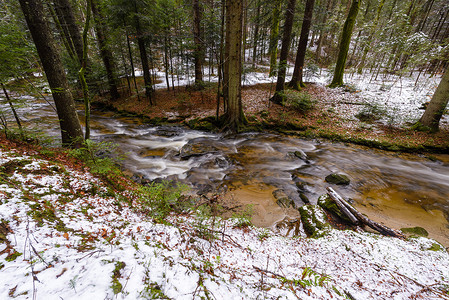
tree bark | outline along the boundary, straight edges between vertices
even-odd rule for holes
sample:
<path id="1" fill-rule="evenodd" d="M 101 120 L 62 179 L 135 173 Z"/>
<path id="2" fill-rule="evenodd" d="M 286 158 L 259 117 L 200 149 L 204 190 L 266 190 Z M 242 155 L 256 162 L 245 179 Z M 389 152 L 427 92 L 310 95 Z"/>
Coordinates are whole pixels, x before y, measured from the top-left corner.
<path id="1" fill-rule="evenodd" d="M 296 0 L 289 0 L 285 16 L 285 21 L 281 49 L 279 62 L 278 75 L 276 86 L 276 90 L 275 94 L 272 99 L 273 102 L 280 104 L 282 103 L 282 97 L 278 94 L 284 90 L 286 72 L 288 64 L 288 55 L 290 47 L 291 37 L 292 28 L 296 2 Z"/>
<path id="2" fill-rule="evenodd" d="M 257 8 L 256 15 L 254 32 L 253 41 L 253 51 L 252 62 L 253 68 L 255 68 L 257 56 L 257 49 L 259 34 L 260 12 L 261 6 L 258 0 L 256 3 Z"/>
<path id="3" fill-rule="evenodd" d="M 203 41 L 201 24 L 202 14 L 202 7 L 198 0 L 193 0 L 193 6 L 194 24 L 193 28 L 194 38 L 194 62 L 195 80 L 195 84 L 197 88 L 203 87 L 203 76 L 202 69 L 204 57 L 204 45 Z"/>
<path id="4" fill-rule="evenodd" d="M 280 13 L 282 2 L 279 0 L 275 0 L 275 7 L 273 11 L 272 19 L 272 23 L 270 33 L 269 49 L 270 63 L 270 71 L 269 73 L 270 77 L 275 75 L 276 68 L 278 40 L 279 33 Z"/>
<path id="5" fill-rule="evenodd" d="M 359 9 L 360 5 L 360 0 L 353 0 L 346 20 L 344 25 L 339 47 L 339 52 L 336 65 L 332 82 L 329 87 L 335 87 L 343 85 L 343 78 L 346 61 L 350 42 L 353 29 Z"/>
<path id="6" fill-rule="evenodd" d="M 303 80 L 303 71 L 306 52 L 309 34 L 313 13 L 313 9 L 315 0 L 307 0 L 306 3 L 300 37 L 295 63 L 294 71 L 289 86 L 298 91 L 301 87 L 305 87 Z"/>
<path id="7" fill-rule="evenodd" d="M 71 40 L 73 44 L 79 62 L 81 66 L 83 55 L 83 46 L 82 37 L 74 15 L 72 7 L 69 0 L 54 0 L 56 13 L 60 16 L 63 21 L 63 26 L 65 25 L 69 34 Z"/>
<path id="8" fill-rule="evenodd" d="M 83 141 L 83 135 L 76 110 L 75 104 L 71 93 L 69 87 L 64 69 L 61 60 L 60 55 L 50 31 L 47 19 L 44 13 L 44 8 L 41 0 L 19 0 L 21 8 L 24 14 L 26 21 L 34 42 L 49 84 L 56 107 L 59 120 L 63 145 L 73 147 L 79 147 Z"/>
<path id="9" fill-rule="evenodd" d="M 1 86 L 6 98 L 7 102 L 8 102 L 10 107 L 12 111 L 20 132 L 21 134 L 22 132 L 22 127 L 19 116 L 18 115 L 11 100 L 4 84 L 2 83 L 0 83 Z"/>
<path id="10" fill-rule="evenodd" d="M 434 94 L 423 115 L 420 119 L 414 126 L 417 130 L 427 130 L 433 132 L 439 131 L 439 123 L 442 116 L 447 106 L 449 99 L 449 67 L 447 67 L 445 72 Z"/>
<path id="11" fill-rule="evenodd" d="M 106 27 L 104 21 L 104 17 L 101 10 L 99 6 L 98 0 L 92 0 L 92 12 L 94 20 L 95 30 L 98 40 L 98 44 L 100 52 L 100 55 L 104 64 L 108 80 L 109 90 L 112 100 L 117 100 L 120 96 L 118 89 L 116 65 L 111 51 L 108 45 L 108 41 L 106 33 Z"/>
<path id="12" fill-rule="evenodd" d="M 224 129 L 228 129 L 236 133 L 245 120 L 241 102 L 241 63 L 242 31 L 243 3 L 239 0 L 226 0 L 226 52 L 228 54 L 225 60 L 226 69 L 225 78 L 227 93 L 227 111 L 224 117 Z"/>
<path id="13" fill-rule="evenodd" d="M 137 40 L 138 45 L 140 54 L 142 67 L 143 71 L 145 88 L 145 94 L 147 98 L 149 101 L 150 105 L 153 105 L 152 96 L 152 84 L 149 64 L 145 43 L 145 39 L 142 32 L 139 17 L 136 15 L 135 18 L 135 24 L 136 28 Z M 136 14 L 137 14 L 137 6 L 136 8 Z"/>
<path id="14" fill-rule="evenodd" d="M 85 137 L 84 135 L 85 140 L 90 139 L 90 99 L 88 87 L 85 77 L 85 73 L 87 65 L 88 55 L 88 33 L 90 24 L 91 16 L 92 4 L 92 0 L 87 0 L 86 17 L 85 23 L 83 31 L 83 55 L 81 63 L 81 67 L 79 71 L 79 75 L 80 81 L 82 87 L 84 103 L 85 113 Z"/>

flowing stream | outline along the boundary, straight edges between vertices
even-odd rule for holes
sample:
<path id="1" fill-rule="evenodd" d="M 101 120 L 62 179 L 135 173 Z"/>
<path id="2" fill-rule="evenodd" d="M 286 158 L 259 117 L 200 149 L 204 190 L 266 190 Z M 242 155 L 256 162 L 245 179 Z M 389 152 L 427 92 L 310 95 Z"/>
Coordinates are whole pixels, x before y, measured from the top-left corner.
<path id="1" fill-rule="evenodd" d="M 336 143 L 323 142 L 267 133 L 247 133 L 235 135 L 227 135 L 196 131 L 177 126 L 156 126 L 145 124 L 138 118 L 122 117 L 111 112 L 94 110 L 92 114 L 92 138 L 98 141 L 109 141 L 117 144 L 124 155 L 123 167 L 139 181 L 147 182 L 161 178 L 185 182 L 201 193 L 222 191 L 239 199 L 240 203 L 255 205 L 257 213 L 253 221 L 257 225 L 269 227 L 286 216 L 295 217 L 295 211 L 279 208 L 272 193 L 279 189 L 298 205 L 302 205 L 306 196 L 313 205 L 329 184 L 323 180 L 328 174 L 336 172 L 346 174 L 352 180 L 348 186 L 333 186 L 342 196 L 352 199 L 357 208 L 374 220 L 395 228 L 421 226 L 428 230 L 431 236 L 449 247 L 449 155 L 439 155 L 437 162 L 415 155 L 402 155 Z M 27 128 L 34 126 L 54 136 L 60 136 L 55 113 L 48 104 L 34 99 L 32 107 L 18 109 Z"/>

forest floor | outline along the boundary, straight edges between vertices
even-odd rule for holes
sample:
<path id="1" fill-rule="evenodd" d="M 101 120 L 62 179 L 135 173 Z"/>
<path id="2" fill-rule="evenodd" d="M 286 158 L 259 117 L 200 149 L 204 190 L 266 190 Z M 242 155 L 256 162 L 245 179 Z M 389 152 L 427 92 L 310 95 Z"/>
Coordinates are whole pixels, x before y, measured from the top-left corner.
<path id="1" fill-rule="evenodd" d="M 299 228 L 300 233 L 293 237 L 288 232 L 278 233 L 249 225 L 247 216 L 238 216 L 225 220 L 213 215 L 213 206 L 205 205 L 193 198 L 171 198 L 166 189 L 163 194 L 156 185 L 145 189 L 112 170 L 104 170 L 103 175 L 94 175 L 81 163 L 60 150 L 14 142 L 0 137 L 0 299 L 35 299 L 280 299 L 449 299 L 449 255 L 443 246 L 430 239 L 419 237 L 404 240 L 361 231 L 341 230 L 323 227 L 315 238 L 306 238 L 303 227 Z M 326 216 L 321 213 L 315 213 L 317 223 L 325 222 Z M 160 199 L 170 200 L 170 205 L 159 207 Z"/>
<path id="2" fill-rule="evenodd" d="M 439 81 L 437 76 L 432 78 L 422 75 L 418 81 L 416 76 L 402 77 L 391 75 L 374 80 L 367 75 L 347 76 L 348 86 L 341 88 L 331 89 L 326 86 L 327 73 L 308 78 L 312 80 L 301 92 L 292 91 L 286 92 L 291 96 L 301 101 L 310 99 L 314 104 L 312 109 L 304 111 L 299 110 L 290 105 L 282 106 L 271 103 L 268 99 L 273 95 L 275 83 L 264 72 L 246 74 L 246 84 L 242 91 L 242 100 L 245 114 L 250 124 L 244 130 L 274 130 L 288 134 L 314 138 L 324 138 L 338 141 L 354 143 L 387 150 L 413 152 L 447 152 L 449 148 L 449 114 L 444 115 L 440 123 L 440 131 L 436 133 L 418 132 L 409 128 L 421 116 Z M 137 114 L 151 118 L 156 123 L 161 121 L 182 122 L 193 128 L 215 130 L 212 118 L 206 121 L 200 119 L 216 115 L 217 83 L 206 83 L 205 89 L 197 91 L 188 86 L 178 86 L 168 91 L 165 84 L 159 81 L 152 100 L 157 104 L 151 107 L 148 100 L 141 95 L 139 100 L 136 95 L 125 95 L 119 100 L 110 104 L 119 111 Z"/>

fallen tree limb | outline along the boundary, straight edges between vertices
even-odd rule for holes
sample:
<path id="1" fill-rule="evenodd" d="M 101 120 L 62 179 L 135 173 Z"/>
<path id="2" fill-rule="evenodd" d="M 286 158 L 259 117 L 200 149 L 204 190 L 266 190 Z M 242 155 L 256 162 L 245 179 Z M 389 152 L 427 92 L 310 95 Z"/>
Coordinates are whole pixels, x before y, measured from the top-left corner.
<path id="1" fill-rule="evenodd" d="M 328 187 L 327 190 L 330 197 L 336 204 L 342 213 L 348 217 L 352 224 L 357 225 L 359 224 L 359 222 L 357 218 L 349 211 L 343 203 L 345 200 L 338 195 L 332 188 Z"/>
<path id="2" fill-rule="evenodd" d="M 400 232 L 378 223 L 371 220 L 362 214 L 353 207 L 344 199 L 335 192 L 331 187 L 327 187 L 328 194 L 335 203 L 340 207 L 339 202 L 354 216 L 357 218 L 360 223 L 366 225 L 384 235 L 389 236 L 395 237 L 403 239 L 406 237 Z M 341 211 L 346 214 L 344 210 Z"/>

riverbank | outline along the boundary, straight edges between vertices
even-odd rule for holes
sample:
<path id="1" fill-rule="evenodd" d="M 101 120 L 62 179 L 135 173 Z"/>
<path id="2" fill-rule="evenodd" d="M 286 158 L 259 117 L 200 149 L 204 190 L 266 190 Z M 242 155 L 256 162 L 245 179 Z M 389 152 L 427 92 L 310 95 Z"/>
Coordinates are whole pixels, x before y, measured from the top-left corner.
<path id="1" fill-rule="evenodd" d="M 347 88 L 330 89 L 320 80 L 309 84 L 300 92 L 288 91 L 288 97 L 303 101 L 310 101 L 314 104 L 310 110 L 302 111 L 292 105 L 284 107 L 271 103 L 268 99 L 273 95 L 274 83 L 263 83 L 245 86 L 242 90 L 242 100 L 245 113 L 249 123 L 243 130 L 251 131 L 270 130 L 307 138 L 322 138 L 330 140 L 351 143 L 391 151 L 422 153 L 449 153 L 449 115 L 444 115 L 440 124 L 440 131 L 436 133 L 419 132 L 409 129 L 424 111 L 423 109 L 433 93 L 435 86 L 430 83 L 419 89 L 413 84 L 413 78 L 402 78 L 403 84 L 398 92 L 390 84 L 375 82 L 370 85 L 366 83 L 359 89 L 355 84 Z M 148 118 L 147 120 L 154 123 L 168 122 L 183 123 L 192 128 L 206 130 L 219 130 L 214 120 L 216 113 L 216 83 L 207 83 L 205 90 L 197 91 L 183 85 L 170 90 L 158 88 L 153 96 L 156 106 L 150 106 L 148 100 L 128 95 L 113 103 L 101 102 L 122 113 L 137 115 Z"/>
<path id="2" fill-rule="evenodd" d="M 117 173 L 107 172 L 107 176 L 91 175 L 83 164 L 57 149 L 49 149 L 9 141 L 2 138 L 0 153 L 0 297 L 66 299 L 118 298 L 127 299 L 149 298 L 190 299 L 204 298 L 229 299 L 254 298 L 347 299 L 381 299 L 392 298 L 409 299 L 449 299 L 449 254 L 437 243 L 427 238 L 413 238 L 407 241 L 371 233 L 332 229 L 326 225 L 314 238 L 306 238 L 304 227 L 293 237 L 248 225 L 248 215 L 241 214 L 226 220 L 212 215 L 213 206 L 203 206 L 191 198 L 179 198 L 178 189 L 166 194 L 156 186 L 144 189 Z M 155 199 L 164 199 L 166 206 L 155 205 Z M 195 204 L 187 209 L 186 203 Z"/>

